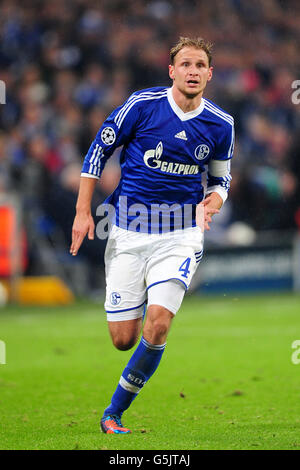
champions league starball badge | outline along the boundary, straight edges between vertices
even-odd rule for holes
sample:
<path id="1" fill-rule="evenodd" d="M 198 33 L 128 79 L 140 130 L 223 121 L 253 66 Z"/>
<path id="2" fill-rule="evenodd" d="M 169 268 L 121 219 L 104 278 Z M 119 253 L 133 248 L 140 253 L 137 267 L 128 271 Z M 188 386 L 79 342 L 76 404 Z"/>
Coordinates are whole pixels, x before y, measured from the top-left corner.
<path id="1" fill-rule="evenodd" d="M 104 144 L 108 145 L 112 145 L 115 142 L 116 136 L 114 129 L 111 127 L 106 127 L 102 130 L 101 134 L 101 138 Z"/>

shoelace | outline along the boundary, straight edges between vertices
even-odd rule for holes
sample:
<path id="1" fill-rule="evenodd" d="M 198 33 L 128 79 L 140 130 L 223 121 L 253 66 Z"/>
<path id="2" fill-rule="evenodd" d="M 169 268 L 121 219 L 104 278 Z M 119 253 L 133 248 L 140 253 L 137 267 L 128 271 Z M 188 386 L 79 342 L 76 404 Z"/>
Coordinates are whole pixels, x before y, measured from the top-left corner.
<path id="1" fill-rule="evenodd" d="M 111 416 L 116 422 L 118 426 L 123 427 L 121 421 L 120 417 L 116 415 L 111 415 Z"/>

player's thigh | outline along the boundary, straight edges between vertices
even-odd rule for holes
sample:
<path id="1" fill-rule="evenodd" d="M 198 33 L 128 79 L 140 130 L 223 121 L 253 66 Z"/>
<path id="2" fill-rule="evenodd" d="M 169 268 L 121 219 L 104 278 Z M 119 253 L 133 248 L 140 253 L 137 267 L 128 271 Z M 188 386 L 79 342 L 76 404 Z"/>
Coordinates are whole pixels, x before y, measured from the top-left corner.
<path id="1" fill-rule="evenodd" d="M 145 275 L 146 283 L 148 292 L 156 284 L 172 280 L 177 280 L 187 290 L 195 273 L 203 254 L 203 235 L 198 227 L 193 227 L 176 234 L 162 237 L 152 254 L 147 263 Z"/>
<path id="2" fill-rule="evenodd" d="M 138 319 L 143 316 L 145 299 L 146 299 L 146 288 L 144 276 L 145 274 L 145 264 L 140 256 L 129 252 L 119 252 L 115 250 L 110 253 L 106 253 L 105 259 L 106 277 L 106 292 L 105 309 L 107 313 L 107 320 L 111 323 Z M 118 330 L 118 327 L 111 328 Z"/>
<path id="3" fill-rule="evenodd" d="M 161 310 L 161 314 L 171 321 L 178 311 L 182 303 L 186 290 L 184 285 L 178 280 L 174 279 L 163 282 L 159 282 L 149 287 L 148 292 L 148 299 L 147 320 L 149 317 L 155 319 L 159 317 L 159 313 L 155 313 Z M 172 315 L 169 315 L 163 311 L 169 312 Z M 157 308 L 161 306 L 161 309 Z M 152 312 L 150 316 L 150 311 Z"/>

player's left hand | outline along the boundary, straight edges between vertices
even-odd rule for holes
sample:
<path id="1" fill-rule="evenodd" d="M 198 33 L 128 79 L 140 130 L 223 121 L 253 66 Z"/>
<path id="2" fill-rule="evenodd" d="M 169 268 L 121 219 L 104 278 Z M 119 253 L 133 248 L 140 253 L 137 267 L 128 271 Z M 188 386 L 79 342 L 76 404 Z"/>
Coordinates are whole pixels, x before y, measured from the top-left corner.
<path id="1" fill-rule="evenodd" d="M 206 230 L 211 230 L 209 225 L 212 221 L 212 216 L 220 212 L 220 209 L 223 203 L 222 199 L 218 193 L 211 193 L 197 206 L 196 215 L 196 222 L 200 227 L 203 232 Z"/>

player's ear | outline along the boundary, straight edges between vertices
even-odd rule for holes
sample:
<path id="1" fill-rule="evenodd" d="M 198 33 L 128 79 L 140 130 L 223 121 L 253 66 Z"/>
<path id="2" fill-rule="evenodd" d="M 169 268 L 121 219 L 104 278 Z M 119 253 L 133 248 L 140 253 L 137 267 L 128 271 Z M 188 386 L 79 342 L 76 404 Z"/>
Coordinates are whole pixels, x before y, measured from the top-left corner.
<path id="1" fill-rule="evenodd" d="M 210 81 L 212 79 L 213 71 L 213 67 L 209 67 L 209 69 L 208 80 L 206 81 Z"/>
<path id="2" fill-rule="evenodd" d="M 174 77 L 174 67 L 173 65 L 169 65 L 169 76 L 173 81 Z"/>

